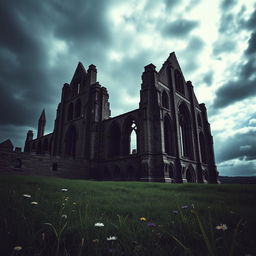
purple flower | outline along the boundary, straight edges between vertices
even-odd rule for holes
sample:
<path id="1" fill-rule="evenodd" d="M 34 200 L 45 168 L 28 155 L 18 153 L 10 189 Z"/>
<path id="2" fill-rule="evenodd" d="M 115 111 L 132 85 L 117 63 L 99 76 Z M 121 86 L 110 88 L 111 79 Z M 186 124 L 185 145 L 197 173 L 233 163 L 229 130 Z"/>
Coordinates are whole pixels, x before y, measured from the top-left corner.
<path id="1" fill-rule="evenodd" d="M 178 214 L 178 211 L 177 210 L 173 210 L 172 213 L 174 214 Z"/>
<path id="2" fill-rule="evenodd" d="M 149 222 L 147 225 L 150 227 L 156 227 L 156 224 L 154 223 Z"/>
<path id="3" fill-rule="evenodd" d="M 183 209 L 187 209 L 188 207 L 188 205 L 182 205 L 181 208 Z"/>

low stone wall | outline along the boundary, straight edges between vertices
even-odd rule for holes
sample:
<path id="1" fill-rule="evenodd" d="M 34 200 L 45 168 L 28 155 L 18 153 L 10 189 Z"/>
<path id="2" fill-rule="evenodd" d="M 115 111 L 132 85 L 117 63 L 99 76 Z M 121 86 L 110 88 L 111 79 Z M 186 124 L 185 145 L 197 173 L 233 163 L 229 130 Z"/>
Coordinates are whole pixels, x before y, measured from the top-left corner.
<path id="1" fill-rule="evenodd" d="M 21 152 L 0 152 L 0 174 L 8 174 L 29 175 L 52 176 L 67 178 L 78 179 L 84 179 L 89 178 L 89 165 L 87 161 L 79 159 L 74 160 L 72 159 L 64 159 L 59 157 L 55 157 L 48 155 L 39 155 Z"/>

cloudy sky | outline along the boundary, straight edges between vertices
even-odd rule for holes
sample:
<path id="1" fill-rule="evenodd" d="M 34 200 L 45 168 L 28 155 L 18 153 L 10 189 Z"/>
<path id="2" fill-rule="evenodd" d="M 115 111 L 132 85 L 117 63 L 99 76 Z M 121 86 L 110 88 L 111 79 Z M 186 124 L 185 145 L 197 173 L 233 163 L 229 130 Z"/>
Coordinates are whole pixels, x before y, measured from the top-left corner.
<path id="1" fill-rule="evenodd" d="M 57 105 L 59 101 L 62 85 L 66 82 L 70 82 L 78 61 L 82 62 L 86 68 L 92 63 L 96 65 L 98 70 L 98 79 L 102 85 L 107 87 L 110 94 L 110 103 L 113 116 L 138 108 L 141 74 L 145 65 L 152 63 L 159 69 L 170 53 L 174 50 L 186 79 L 192 81 L 199 102 L 206 104 L 214 138 L 216 161 L 221 175 L 256 175 L 256 5 L 254 0 L 157 0 L 78 0 L 74 1 L 62 0 L 46 0 L 42 1 L 28 0 L 0 0 L 0 142 L 8 138 L 12 140 L 15 146 L 23 147 L 27 130 L 32 129 L 36 135 L 38 117 L 44 107 L 46 111 L 47 121 L 47 133 L 52 131 Z"/>

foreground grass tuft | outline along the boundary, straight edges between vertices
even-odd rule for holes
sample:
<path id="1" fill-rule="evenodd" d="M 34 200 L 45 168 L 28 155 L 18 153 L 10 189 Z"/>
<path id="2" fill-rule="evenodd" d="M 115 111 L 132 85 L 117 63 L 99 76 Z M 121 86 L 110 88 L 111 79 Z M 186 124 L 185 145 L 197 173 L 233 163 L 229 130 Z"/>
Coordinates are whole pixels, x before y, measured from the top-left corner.
<path id="1" fill-rule="evenodd" d="M 256 185 L 210 185 L 188 184 L 168 184 L 129 182 L 101 182 L 40 177 L 8 176 L 0 176 L 0 197 L 1 201 L 0 220 L 0 255 L 51 255 L 55 256 L 66 255 L 161 255 L 230 255 L 256 255 L 256 243 L 255 239 L 256 221 L 255 216 L 256 206 L 255 201 Z"/>

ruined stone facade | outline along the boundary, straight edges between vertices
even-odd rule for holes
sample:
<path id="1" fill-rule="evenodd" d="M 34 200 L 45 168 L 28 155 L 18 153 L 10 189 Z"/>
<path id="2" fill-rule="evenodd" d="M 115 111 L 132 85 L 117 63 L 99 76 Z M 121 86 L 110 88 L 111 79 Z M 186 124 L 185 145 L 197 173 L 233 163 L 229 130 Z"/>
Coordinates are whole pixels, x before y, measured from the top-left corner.
<path id="1" fill-rule="evenodd" d="M 213 142 L 205 104 L 199 104 L 193 90 L 193 86 L 190 81 L 186 82 L 174 53 L 171 53 L 158 73 L 153 64 L 146 65 L 142 75 L 139 108 L 115 117 L 110 117 L 109 96 L 106 88 L 101 86 L 97 80 L 97 71 L 95 65 L 90 65 L 87 71 L 79 62 L 70 84 L 64 84 L 60 103 L 59 103 L 53 132 L 44 136 L 44 129 L 46 121 L 44 110 L 41 115 L 38 124 L 37 138 L 33 139 L 33 132 L 28 130 L 24 151 L 31 155 L 48 157 L 52 169 L 57 171 L 58 165 L 66 161 L 80 163 L 80 168 L 84 173 L 84 177 L 102 180 L 130 180 L 172 182 L 199 182 L 217 183 L 217 172 L 214 159 Z M 75 168 L 71 168 L 68 172 L 73 172 Z"/>

